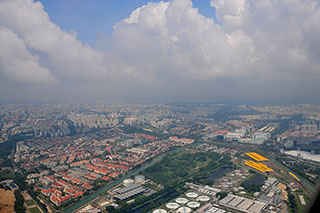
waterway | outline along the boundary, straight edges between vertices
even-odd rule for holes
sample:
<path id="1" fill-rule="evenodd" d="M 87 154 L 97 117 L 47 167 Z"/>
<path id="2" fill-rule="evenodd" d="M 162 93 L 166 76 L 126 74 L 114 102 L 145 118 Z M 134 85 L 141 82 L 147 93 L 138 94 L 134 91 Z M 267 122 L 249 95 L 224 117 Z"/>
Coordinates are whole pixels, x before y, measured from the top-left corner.
<path id="1" fill-rule="evenodd" d="M 208 180 L 215 180 L 220 178 L 228 172 L 230 172 L 234 170 L 235 168 L 228 166 L 224 166 L 222 167 L 218 170 L 217 171 L 211 172 L 210 176 L 206 179 Z"/>
<path id="2" fill-rule="evenodd" d="M 261 175 L 261 174 L 257 174 L 253 176 L 254 177 L 249 178 L 245 181 L 242 183 L 245 185 L 251 185 L 256 184 L 254 185 L 259 185 L 263 184 L 265 180 L 264 176 Z"/>
<path id="3" fill-rule="evenodd" d="M 222 167 L 218 170 L 211 173 L 209 177 L 208 176 L 207 180 L 213 180 L 218 179 L 222 177 L 228 172 L 232 171 L 236 168 L 232 167 L 228 167 L 224 166 L 225 167 Z"/>
<path id="4" fill-rule="evenodd" d="M 62 211 L 63 213 L 72 212 L 73 212 L 79 209 L 100 196 L 106 192 L 119 184 L 125 179 L 129 178 L 134 175 L 135 175 L 149 167 L 153 165 L 157 162 L 161 160 L 164 156 L 170 153 L 174 153 L 179 151 L 183 148 L 177 148 L 177 149 L 160 154 L 151 161 L 144 164 L 141 167 L 131 171 L 127 174 L 119 179 L 101 188 L 95 192 L 80 200 L 66 208 Z"/>

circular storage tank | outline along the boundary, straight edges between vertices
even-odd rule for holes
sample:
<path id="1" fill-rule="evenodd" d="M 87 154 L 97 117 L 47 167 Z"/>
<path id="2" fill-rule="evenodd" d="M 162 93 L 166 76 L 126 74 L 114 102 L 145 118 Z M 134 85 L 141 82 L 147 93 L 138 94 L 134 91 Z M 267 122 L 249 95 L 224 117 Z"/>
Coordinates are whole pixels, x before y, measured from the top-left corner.
<path id="1" fill-rule="evenodd" d="M 200 207 L 200 203 L 199 202 L 195 202 L 193 201 L 188 203 L 187 202 L 187 206 L 191 208 L 196 208 Z"/>
<path id="2" fill-rule="evenodd" d="M 180 207 L 177 211 L 180 213 L 190 213 L 192 210 L 188 207 Z"/>
<path id="3" fill-rule="evenodd" d="M 190 192 L 185 195 L 189 198 L 194 198 L 198 197 L 198 194 L 194 192 Z"/>
<path id="4" fill-rule="evenodd" d="M 167 211 L 163 209 L 157 209 L 152 212 L 153 213 L 167 213 Z"/>
<path id="5" fill-rule="evenodd" d="M 126 179 L 124 180 L 123 181 L 123 185 L 126 187 L 134 183 L 135 182 L 131 179 Z"/>
<path id="6" fill-rule="evenodd" d="M 179 204 L 184 204 L 188 202 L 189 200 L 186 198 L 177 198 L 175 201 Z"/>
<path id="7" fill-rule="evenodd" d="M 204 196 L 199 196 L 197 199 L 198 201 L 205 202 L 209 201 L 211 199 L 207 196 L 203 195 Z"/>
<path id="8" fill-rule="evenodd" d="M 167 203 L 166 206 L 168 209 L 175 209 L 179 207 L 179 204 L 172 202 L 171 203 Z"/>
<path id="9" fill-rule="evenodd" d="M 139 184 L 143 183 L 145 180 L 145 176 L 141 175 L 137 175 L 136 177 L 135 175 L 135 182 Z"/>

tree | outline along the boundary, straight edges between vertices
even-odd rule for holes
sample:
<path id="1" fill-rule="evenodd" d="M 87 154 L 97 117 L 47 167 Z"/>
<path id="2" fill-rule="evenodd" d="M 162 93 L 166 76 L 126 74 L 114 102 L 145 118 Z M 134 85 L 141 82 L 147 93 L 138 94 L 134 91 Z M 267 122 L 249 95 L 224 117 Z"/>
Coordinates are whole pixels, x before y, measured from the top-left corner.
<path id="1" fill-rule="evenodd" d="M 24 198 L 21 193 L 20 190 L 16 190 L 14 194 L 15 194 L 15 200 L 16 198 L 14 205 L 14 209 L 16 213 L 22 213 L 26 212 L 26 210 L 24 206 L 24 200 L 25 202 Z"/>
<path id="2" fill-rule="evenodd" d="M 287 188 L 287 192 L 288 196 L 289 207 L 291 211 L 292 212 L 296 212 L 297 206 L 294 195 L 291 193 L 289 188 Z"/>
<path id="3" fill-rule="evenodd" d="M 219 192 L 215 195 L 218 197 L 220 197 L 220 199 L 222 199 L 227 196 L 228 193 L 226 192 Z"/>

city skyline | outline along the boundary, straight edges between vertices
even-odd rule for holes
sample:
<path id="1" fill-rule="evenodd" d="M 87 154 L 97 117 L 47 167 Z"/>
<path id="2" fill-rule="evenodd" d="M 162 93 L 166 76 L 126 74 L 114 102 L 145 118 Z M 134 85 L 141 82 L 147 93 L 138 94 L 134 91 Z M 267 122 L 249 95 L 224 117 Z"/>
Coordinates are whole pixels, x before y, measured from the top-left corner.
<path id="1" fill-rule="evenodd" d="M 319 21 L 320 17 L 319 1 L 277 1 L 276 3 L 239 0 L 234 2 L 221 0 L 205 1 L 177 0 L 165 1 L 90 1 L 90 4 L 84 1 L 54 1 L 12 0 L 0 2 L 0 103 L 34 101 L 88 101 L 112 99 L 187 100 L 202 100 L 218 102 L 263 103 L 319 103 L 320 57 Z"/>

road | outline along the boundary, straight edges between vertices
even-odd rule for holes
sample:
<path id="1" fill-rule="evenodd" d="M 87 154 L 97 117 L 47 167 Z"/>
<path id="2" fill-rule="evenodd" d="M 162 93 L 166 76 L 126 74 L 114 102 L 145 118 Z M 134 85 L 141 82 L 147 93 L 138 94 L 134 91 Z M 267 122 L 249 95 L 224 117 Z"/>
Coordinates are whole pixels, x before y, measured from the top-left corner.
<path id="1" fill-rule="evenodd" d="M 57 210 L 56 210 L 53 205 L 49 202 L 47 201 L 47 197 L 46 199 L 41 193 L 38 197 L 40 197 L 37 199 L 41 200 L 40 199 L 49 207 L 51 211 L 56 213 L 57 212 L 61 212 Z"/>
<path id="2" fill-rule="evenodd" d="M 14 148 L 11 152 L 10 156 L 10 160 L 13 166 L 13 168 L 21 174 L 23 175 L 23 173 L 20 169 L 20 168 L 16 166 L 16 163 L 15 165 L 13 158 L 14 160 L 14 154 L 15 150 Z"/>

